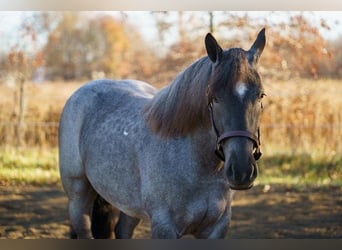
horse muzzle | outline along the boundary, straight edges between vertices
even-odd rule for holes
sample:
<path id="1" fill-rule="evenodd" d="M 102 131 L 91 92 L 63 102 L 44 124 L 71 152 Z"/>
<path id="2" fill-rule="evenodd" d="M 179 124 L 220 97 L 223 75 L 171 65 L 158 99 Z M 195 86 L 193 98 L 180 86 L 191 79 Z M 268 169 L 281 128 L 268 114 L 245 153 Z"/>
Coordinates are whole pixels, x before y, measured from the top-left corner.
<path id="1" fill-rule="evenodd" d="M 258 167 L 256 162 L 255 153 L 255 149 L 251 142 L 248 138 L 233 138 L 230 140 L 225 142 L 222 146 L 222 150 L 225 156 L 225 167 L 224 165 L 225 172 L 230 188 L 236 190 L 244 190 L 252 188 L 254 181 L 258 175 Z"/>
<path id="2" fill-rule="evenodd" d="M 238 164 L 234 164 L 234 161 L 233 161 L 229 163 L 226 169 L 226 174 L 230 188 L 236 190 L 245 190 L 249 189 L 253 187 L 254 180 L 257 178 L 258 172 L 258 167 L 256 163 L 254 162 L 251 164 L 246 168 L 241 168 Z"/>

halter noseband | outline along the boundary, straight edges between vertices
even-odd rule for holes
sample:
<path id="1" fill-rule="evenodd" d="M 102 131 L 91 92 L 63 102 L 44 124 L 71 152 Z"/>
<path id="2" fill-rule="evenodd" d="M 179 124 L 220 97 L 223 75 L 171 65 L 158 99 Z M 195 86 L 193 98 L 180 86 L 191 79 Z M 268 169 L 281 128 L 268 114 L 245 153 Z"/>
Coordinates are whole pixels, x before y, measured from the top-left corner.
<path id="1" fill-rule="evenodd" d="M 225 161 L 225 156 L 223 151 L 222 144 L 224 141 L 234 137 L 244 137 L 249 139 L 253 142 L 253 146 L 254 150 L 253 155 L 255 160 L 259 160 L 262 154 L 260 148 L 260 128 L 258 128 L 257 132 L 257 136 L 249 131 L 245 130 L 235 130 L 226 132 L 221 135 L 220 135 L 214 120 L 212 105 L 212 101 L 208 105 L 208 106 L 210 113 L 213 127 L 217 137 L 215 151 L 216 155 L 223 161 Z"/>

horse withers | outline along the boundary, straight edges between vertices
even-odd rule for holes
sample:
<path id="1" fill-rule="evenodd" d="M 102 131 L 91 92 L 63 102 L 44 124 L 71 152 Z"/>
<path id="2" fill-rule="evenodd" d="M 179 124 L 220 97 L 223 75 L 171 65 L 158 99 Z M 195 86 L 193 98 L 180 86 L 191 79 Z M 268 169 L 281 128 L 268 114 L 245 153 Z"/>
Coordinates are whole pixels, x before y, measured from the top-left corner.
<path id="1" fill-rule="evenodd" d="M 96 80 L 85 85 L 75 92 L 66 103 L 60 120 L 59 137 L 59 158 L 62 183 L 69 200 L 69 214 L 74 236 L 81 238 L 110 237 L 115 223 L 109 223 L 114 217 L 109 215 L 116 210 L 121 212 L 115 227 L 115 238 L 131 238 L 135 228 L 141 219 L 147 219 L 151 221 L 152 238 L 178 238 L 188 233 L 198 238 L 222 238 L 226 236 L 231 216 L 231 204 L 233 190 L 243 190 L 251 188 L 258 173 L 256 161 L 260 156 L 259 125 L 262 108 L 261 103 L 264 92 L 256 66 L 265 45 L 265 32 L 263 28 L 248 51 L 238 48 L 223 50 L 212 35 L 208 34 L 205 39 L 207 55 L 195 62 L 176 77 L 170 85 L 159 91 L 146 83 L 134 80 Z M 108 216 L 101 217 L 101 208 Z M 100 233 L 101 228 L 108 232 Z"/>

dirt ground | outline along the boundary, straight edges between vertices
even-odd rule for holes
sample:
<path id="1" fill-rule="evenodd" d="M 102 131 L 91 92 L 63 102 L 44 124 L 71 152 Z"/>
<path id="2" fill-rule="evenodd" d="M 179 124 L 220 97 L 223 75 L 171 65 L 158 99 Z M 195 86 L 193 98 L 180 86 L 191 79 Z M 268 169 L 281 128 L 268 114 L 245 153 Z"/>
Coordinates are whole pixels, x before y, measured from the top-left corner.
<path id="1" fill-rule="evenodd" d="M 342 189 L 335 187 L 307 189 L 300 190 L 281 186 L 257 186 L 248 191 L 236 192 L 233 205 L 233 213 L 231 225 L 227 238 L 342 238 Z M 69 237 L 69 230 L 66 206 L 67 198 L 60 187 L 12 186 L 0 187 L 0 238 L 56 238 L 61 239 Z M 149 238 L 149 224 L 144 222 L 137 227 L 134 238 Z"/>

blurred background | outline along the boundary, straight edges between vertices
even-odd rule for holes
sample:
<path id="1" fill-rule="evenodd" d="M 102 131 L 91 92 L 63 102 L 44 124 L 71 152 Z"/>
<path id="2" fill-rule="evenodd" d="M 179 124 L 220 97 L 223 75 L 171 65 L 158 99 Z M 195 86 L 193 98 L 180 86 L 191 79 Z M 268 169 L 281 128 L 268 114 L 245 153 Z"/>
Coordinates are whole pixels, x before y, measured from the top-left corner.
<path id="1" fill-rule="evenodd" d="M 342 12 L 270 12 L 185 11 L 141 12 L 122 12 L 0 12 L 0 186 L 8 187 L 24 185 L 60 185 L 59 180 L 57 150 L 58 121 L 63 107 L 68 97 L 78 88 L 91 79 L 108 78 L 120 79 L 127 78 L 143 80 L 158 88 L 166 86 L 184 69 L 197 59 L 205 55 L 204 38 L 207 32 L 212 32 L 223 48 L 240 47 L 248 50 L 260 29 L 266 26 L 267 44 L 259 64 L 259 69 L 267 96 L 264 100 L 264 112 L 261 125 L 261 142 L 264 155 L 260 162 L 260 176 L 257 183 L 266 193 L 276 185 L 298 189 L 321 188 L 332 188 L 340 195 L 342 185 Z M 342 219 L 341 208 L 337 218 Z"/>

